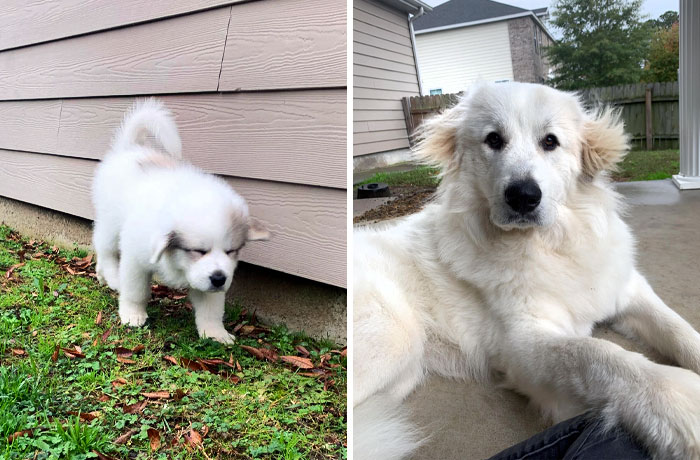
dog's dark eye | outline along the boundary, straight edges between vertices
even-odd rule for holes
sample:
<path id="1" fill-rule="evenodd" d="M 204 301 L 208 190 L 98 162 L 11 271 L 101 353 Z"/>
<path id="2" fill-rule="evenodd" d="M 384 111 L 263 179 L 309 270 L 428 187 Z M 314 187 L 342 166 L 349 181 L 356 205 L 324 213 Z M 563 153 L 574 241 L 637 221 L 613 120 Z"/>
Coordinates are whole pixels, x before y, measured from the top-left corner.
<path id="1" fill-rule="evenodd" d="M 495 150 L 500 150 L 503 148 L 504 142 L 502 138 L 499 134 L 495 132 L 491 132 L 486 136 L 485 142 L 489 147 Z"/>
<path id="2" fill-rule="evenodd" d="M 189 249 L 188 251 L 191 253 L 197 253 L 201 255 L 205 255 L 207 252 L 206 250 L 198 249 Z"/>
<path id="3" fill-rule="evenodd" d="M 559 142 L 556 136 L 552 134 L 549 134 L 545 136 L 545 137 L 542 141 L 542 145 L 544 150 L 549 151 L 551 151 L 555 149 L 559 146 Z"/>
<path id="4" fill-rule="evenodd" d="M 230 256 L 231 255 L 237 255 L 239 250 L 237 249 L 234 249 L 226 251 L 226 254 Z"/>

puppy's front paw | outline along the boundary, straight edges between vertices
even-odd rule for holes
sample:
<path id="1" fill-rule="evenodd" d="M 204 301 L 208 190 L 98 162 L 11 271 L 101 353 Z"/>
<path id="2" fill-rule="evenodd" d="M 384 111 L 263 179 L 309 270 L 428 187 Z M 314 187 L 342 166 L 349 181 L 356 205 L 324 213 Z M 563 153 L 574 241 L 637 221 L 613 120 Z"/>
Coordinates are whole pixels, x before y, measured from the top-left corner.
<path id="1" fill-rule="evenodd" d="M 130 302 L 120 301 L 119 310 L 120 319 L 122 324 L 133 327 L 142 327 L 146 322 L 148 316 L 144 307 L 140 305 Z"/>
<path id="2" fill-rule="evenodd" d="M 233 344 L 235 340 L 235 336 L 229 333 L 222 327 L 220 328 L 215 328 L 199 329 L 198 331 L 200 338 L 209 338 L 218 342 L 225 344 Z"/>

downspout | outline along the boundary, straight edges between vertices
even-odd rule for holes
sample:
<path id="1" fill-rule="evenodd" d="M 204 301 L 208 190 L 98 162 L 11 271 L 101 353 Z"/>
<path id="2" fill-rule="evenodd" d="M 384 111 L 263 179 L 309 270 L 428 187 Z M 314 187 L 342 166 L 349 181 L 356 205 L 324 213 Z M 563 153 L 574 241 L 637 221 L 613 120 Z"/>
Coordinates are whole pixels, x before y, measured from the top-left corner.
<path id="1" fill-rule="evenodd" d="M 417 14 L 409 15 L 408 23 L 409 22 L 410 35 L 413 51 L 416 74 L 417 79 L 419 88 L 419 93 L 422 97 L 423 91 L 422 84 L 419 67 L 415 37 L 413 22 L 420 17 L 425 14 L 424 8 L 421 6 Z"/>

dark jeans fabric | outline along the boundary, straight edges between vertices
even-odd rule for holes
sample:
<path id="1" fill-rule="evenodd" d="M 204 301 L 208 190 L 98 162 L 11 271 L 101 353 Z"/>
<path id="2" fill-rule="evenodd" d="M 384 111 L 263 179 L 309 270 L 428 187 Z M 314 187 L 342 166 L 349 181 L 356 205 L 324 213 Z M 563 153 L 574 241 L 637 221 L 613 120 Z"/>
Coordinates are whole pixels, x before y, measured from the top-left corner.
<path id="1" fill-rule="evenodd" d="M 649 460 L 650 456 L 646 452 L 628 433 L 618 428 L 609 431 L 604 430 L 602 422 L 591 413 L 587 413 L 560 423 L 532 437 L 493 456 L 488 460 L 622 460 Z"/>

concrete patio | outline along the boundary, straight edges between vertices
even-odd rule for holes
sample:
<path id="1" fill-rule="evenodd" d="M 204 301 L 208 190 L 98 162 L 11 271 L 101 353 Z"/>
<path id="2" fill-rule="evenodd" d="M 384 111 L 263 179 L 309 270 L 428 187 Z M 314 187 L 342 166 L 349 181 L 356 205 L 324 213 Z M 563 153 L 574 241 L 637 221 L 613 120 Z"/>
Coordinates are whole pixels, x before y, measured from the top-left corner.
<path id="1" fill-rule="evenodd" d="M 414 420 L 432 434 L 430 438 L 413 458 L 417 460 L 428 459 L 476 459 L 487 458 L 505 448 L 531 436 L 546 427 L 524 398 L 511 392 L 440 378 L 433 377 L 409 397 L 408 403 L 413 412 Z M 696 328 L 700 330 L 700 281 L 697 268 L 700 260 L 700 244 L 697 240 L 700 227 L 700 190 L 679 191 L 670 180 L 620 183 L 617 188 L 626 198 L 630 208 L 625 219 L 632 227 L 638 239 L 638 257 L 640 270 L 645 274 L 656 291 L 665 301 Z M 641 351 L 653 359 L 660 360 L 651 351 L 600 327 L 595 336 L 612 340 L 626 348 Z"/>

